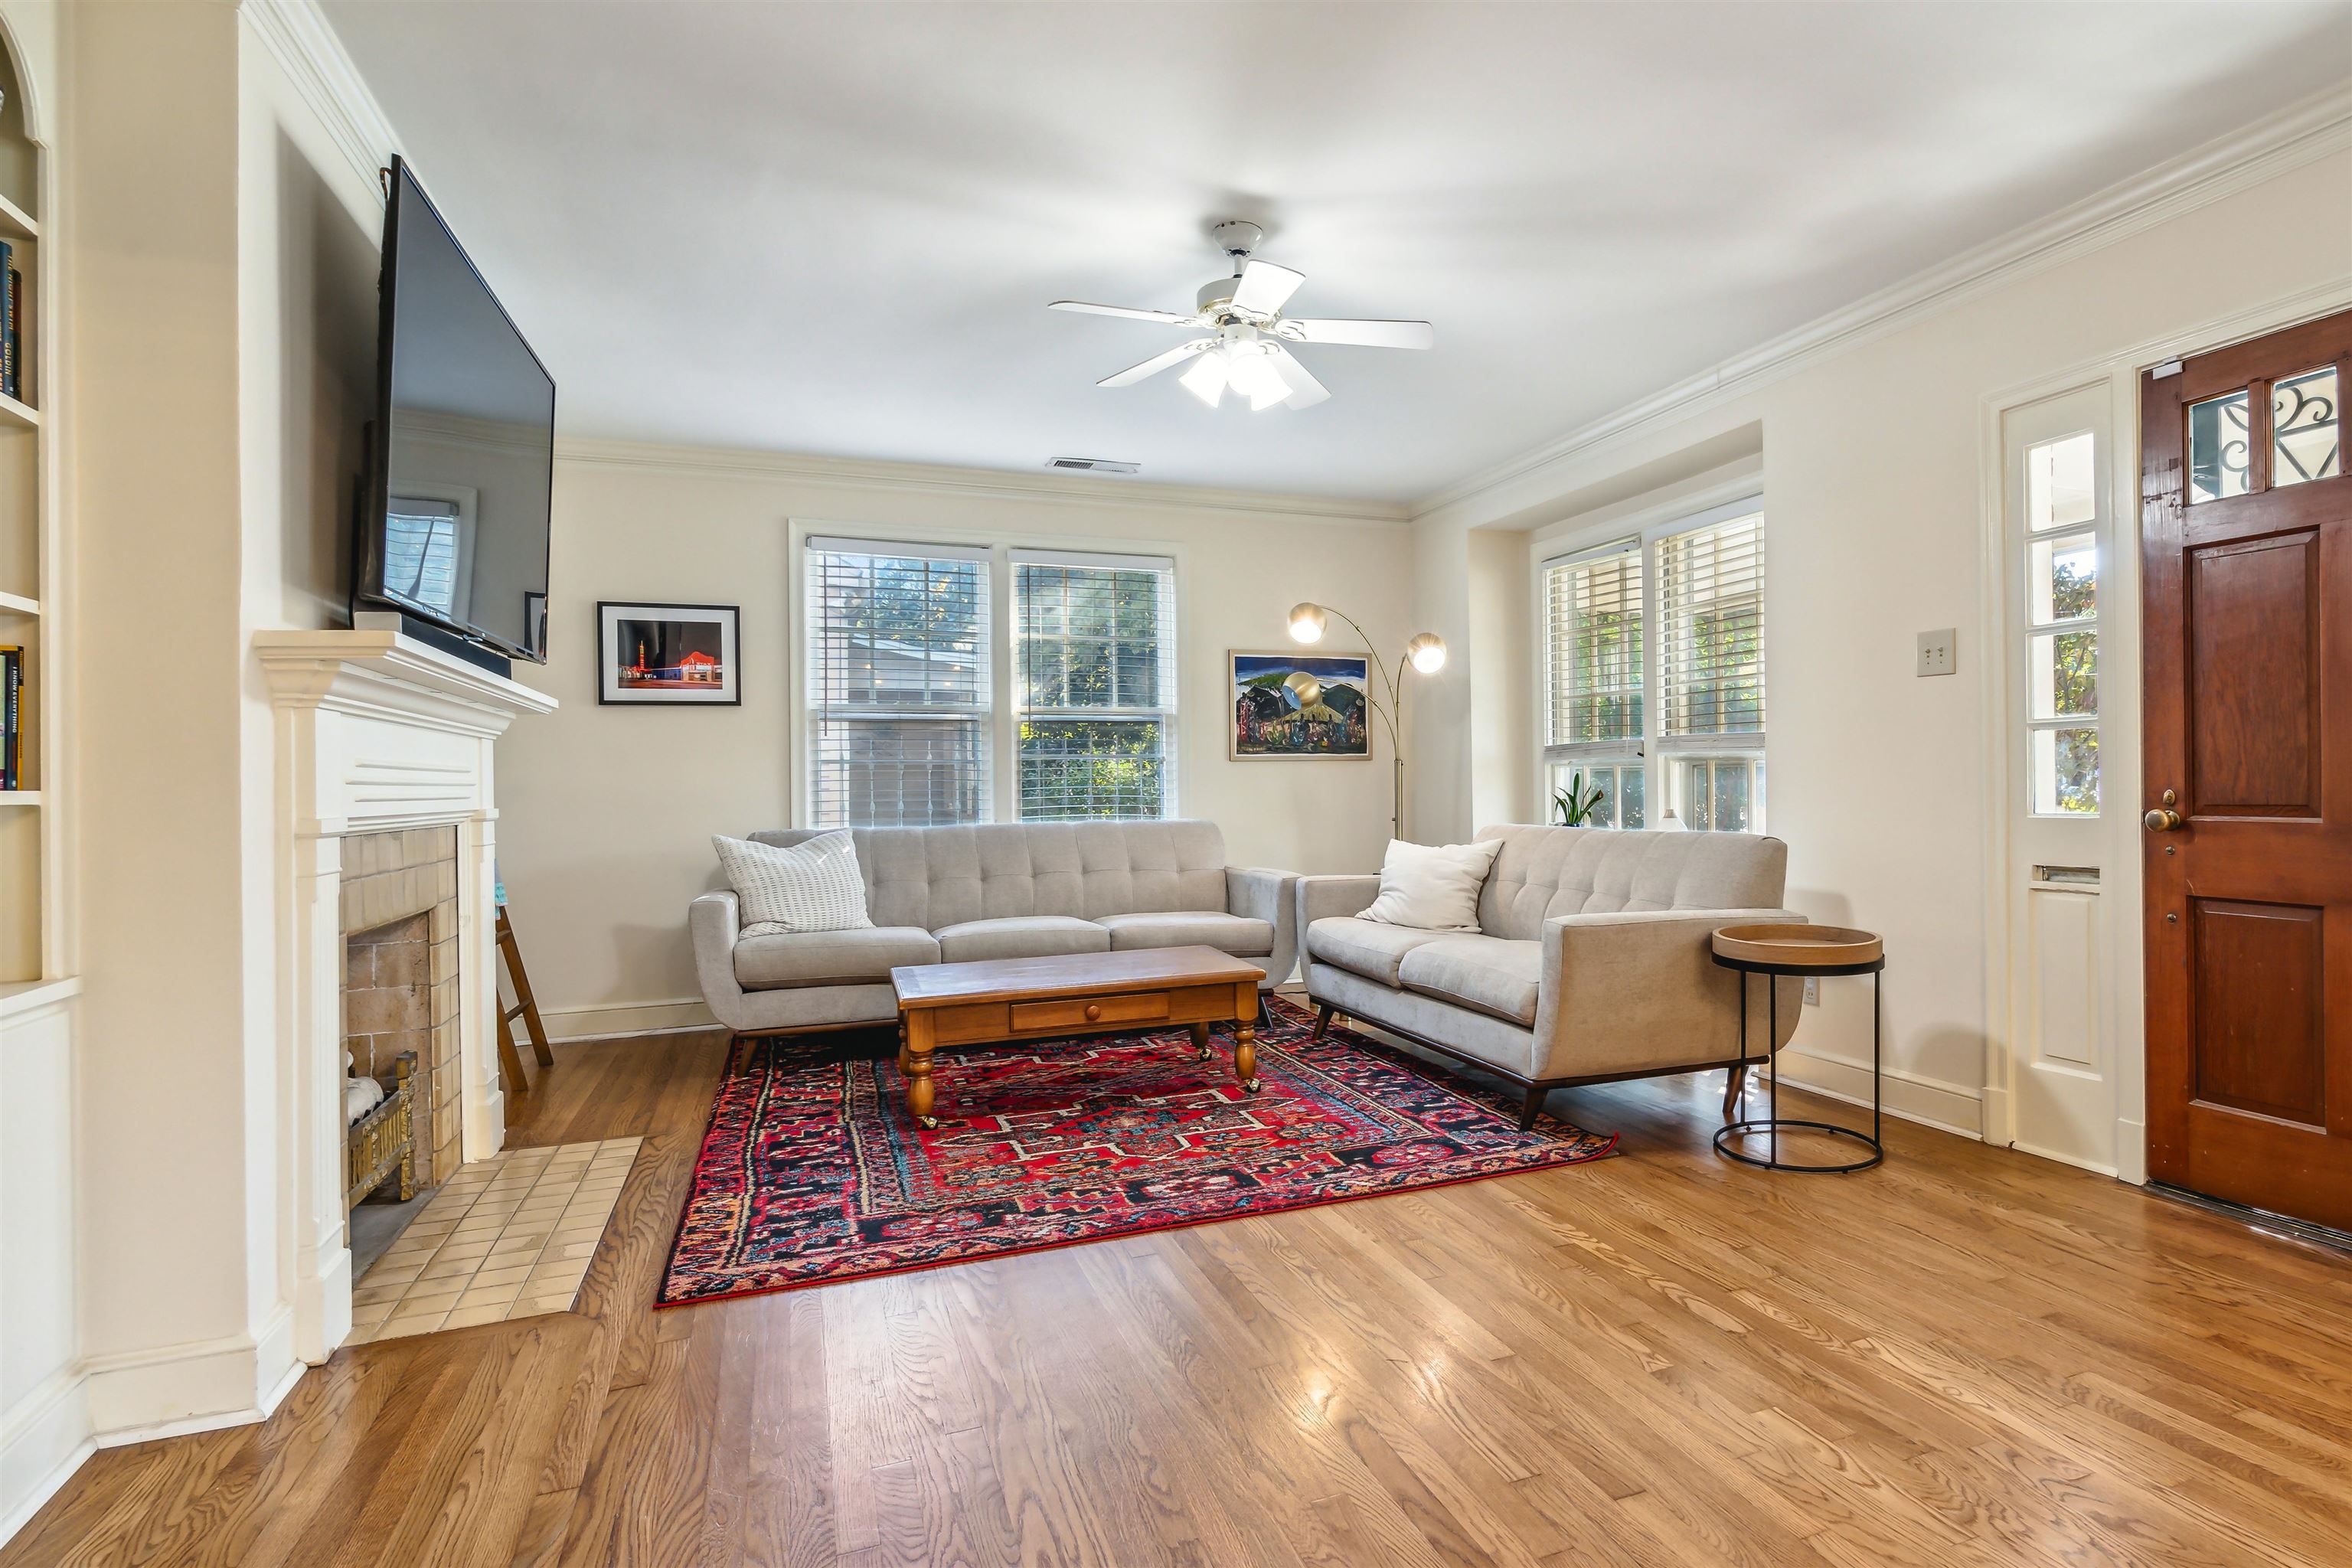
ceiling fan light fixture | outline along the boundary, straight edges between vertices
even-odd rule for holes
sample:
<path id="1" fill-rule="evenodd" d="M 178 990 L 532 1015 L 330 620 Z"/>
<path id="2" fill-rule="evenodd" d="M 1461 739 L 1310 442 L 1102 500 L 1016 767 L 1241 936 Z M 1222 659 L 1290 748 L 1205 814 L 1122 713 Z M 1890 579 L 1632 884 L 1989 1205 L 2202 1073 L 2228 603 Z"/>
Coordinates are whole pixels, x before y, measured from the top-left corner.
<path id="1" fill-rule="evenodd" d="M 1257 345 L 1228 349 L 1231 361 L 1228 375 L 1231 390 L 1248 398 L 1253 411 L 1262 411 L 1285 400 L 1290 395 L 1288 387 L 1272 358 Z"/>
<path id="2" fill-rule="evenodd" d="M 1222 349 L 1211 349 L 1198 353 L 1193 363 L 1180 378 L 1181 383 L 1209 407 L 1217 408 L 1228 385 L 1229 373 L 1225 356 Z"/>

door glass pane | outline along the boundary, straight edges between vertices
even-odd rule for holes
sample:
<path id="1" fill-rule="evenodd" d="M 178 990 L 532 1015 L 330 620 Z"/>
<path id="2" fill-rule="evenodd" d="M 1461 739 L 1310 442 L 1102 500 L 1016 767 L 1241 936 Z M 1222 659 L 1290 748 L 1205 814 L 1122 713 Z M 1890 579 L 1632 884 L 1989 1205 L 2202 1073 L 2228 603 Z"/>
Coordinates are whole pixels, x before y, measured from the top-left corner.
<path id="1" fill-rule="evenodd" d="M 2095 515 L 2095 448 L 2093 434 L 2085 432 L 2033 447 L 2027 453 L 2028 500 L 2026 529 L 2031 533 L 2093 521 Z"/>
<path id="2" fill-rule="evenodd" d="M 2096 613 L 2097 555 L 2095 534 L 2084 533 L 2034 542 L 2031 547 L 2030 593 L 2032 623 L 2038 626 L 2089 617 Z"/>
<path id="3" fill-rule="evenodd" d="M 2037 720 L 2097 714 L 2097 633 L 2084 631 L 2033 636 L 2030 647 L 2032 717 Z"/>
<path id="4" fill-rule="evenodd" d="M 2274 444 L 2272 481 L 2273 489 L 2341 474 L 2339 404 L 2336 370 L 2331 365 L 2275 383 L 2273 389 L 2273 419 Z"/>
<path id="5" fill-rule="evenodd" d="M 2195 404 L 2189 408 L 2189 498 L 2190 504 L 2247 493 L 2249 482 L 2251 443 L 2248 393 L 2242 391 Z"/>
<path id="6" fill-rule="evenodd" d="M 2096 728 L 2080 727 L 2032 731 L 2032 809 L 2037 816 L 2093 816 L 2099 811 L 2099 741 Z"/>

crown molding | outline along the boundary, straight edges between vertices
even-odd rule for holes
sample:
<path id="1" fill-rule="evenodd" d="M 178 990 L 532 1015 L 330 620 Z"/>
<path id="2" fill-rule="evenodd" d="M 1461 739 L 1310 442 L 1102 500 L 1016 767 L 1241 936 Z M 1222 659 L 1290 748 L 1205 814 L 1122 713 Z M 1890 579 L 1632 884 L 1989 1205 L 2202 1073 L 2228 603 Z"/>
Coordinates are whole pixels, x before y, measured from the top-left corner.
<path id="1" fill-rule="evenodd" d="M 1050 504 L 1220 512 L 1362 526 L 1405 527 L 1411 513 L 1401 505 L 1268 492 L 1244 491 L 1044 473 L 1034 475 L 1000 470 L 609 439 L 559 438 L 554 452 L 558 461 L 649 473 L 758 481 L 796 481 L 850 489 L 926 492 Z"/>
<path id="2" fill-rule="evenodd" d="M 316 0 L 238 0 L 239 13 L 277 59 L 352 167 L 372 189 L 380 191 L 376 175 L 401 144 L 389 121 Z"/>
<path id="3" fill-rule="evenodd" d="M 1474 472 L 1408 509 L 1417 518 L 1459 505 L 1487 491 L 1661 421 L 1691 413 L 2011 281 L 2104 247 L 2352 145 L 2352 87 L 2326 90 L 1948 261 L 1891 286 L 1508 459 Z"/>

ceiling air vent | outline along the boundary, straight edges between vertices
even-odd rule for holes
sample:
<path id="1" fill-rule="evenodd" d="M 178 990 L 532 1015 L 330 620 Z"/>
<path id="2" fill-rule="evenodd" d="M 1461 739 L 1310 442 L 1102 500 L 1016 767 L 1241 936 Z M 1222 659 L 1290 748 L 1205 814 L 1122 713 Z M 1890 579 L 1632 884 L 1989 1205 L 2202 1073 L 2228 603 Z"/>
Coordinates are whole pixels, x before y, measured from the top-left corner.
<path id="1" fill-rule="evenodd" d="M 1047 462 L 1046 467 L 1059 470 L 1133 475 L 1139 471 L 1140 463 L 1123 460 L 1069 457 L 1055 457 Z"/>

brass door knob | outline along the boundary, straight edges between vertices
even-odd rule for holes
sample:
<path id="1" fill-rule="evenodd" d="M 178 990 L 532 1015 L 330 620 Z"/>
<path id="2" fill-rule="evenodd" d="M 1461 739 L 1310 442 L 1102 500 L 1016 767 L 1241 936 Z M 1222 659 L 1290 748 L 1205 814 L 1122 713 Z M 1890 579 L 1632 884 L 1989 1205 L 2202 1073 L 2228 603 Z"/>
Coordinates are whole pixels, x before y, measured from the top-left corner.
<path id="1" fill-rule="evenodd" d="M 2150 832 L 2164 832 L 2176 830 L 2183 826 L 2185 819 L 2179 812 L 2168 807 L 2156 807 L 2147 812 L 2143 818 L 2144 825 Z"/>

